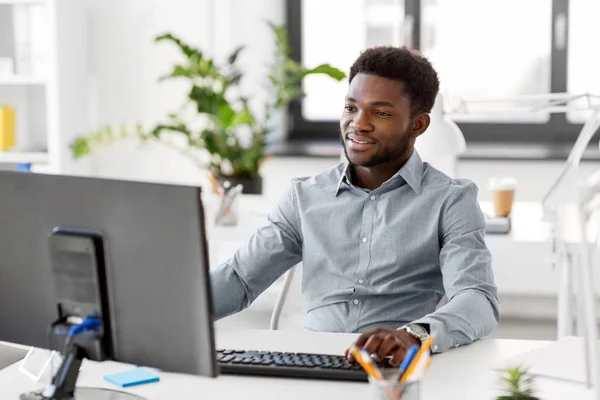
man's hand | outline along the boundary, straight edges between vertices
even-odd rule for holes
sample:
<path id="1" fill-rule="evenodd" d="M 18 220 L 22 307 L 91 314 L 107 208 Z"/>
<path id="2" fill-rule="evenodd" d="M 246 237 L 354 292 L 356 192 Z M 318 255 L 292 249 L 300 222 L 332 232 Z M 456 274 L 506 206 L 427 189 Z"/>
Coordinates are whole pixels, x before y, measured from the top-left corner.
<path id="1" fill-rule="evenodd" d="M 421 345 L 419 340 L 403 330 L 396 330 L 390 329 L 378 328 L 369 331 L 361 335 L 356 341 L 354 345 L 361 347 L 369 354 L 374 354 L 377 362 L 381 362 L 386 356 L 392 356 L 389 364 L 393 366 L 399 366 L 409 348 L 414 345 Z M 346 357 L 351 361 L 355 361 L 354 357 L 349 352 L 348 348 L 345 353 Z"/>

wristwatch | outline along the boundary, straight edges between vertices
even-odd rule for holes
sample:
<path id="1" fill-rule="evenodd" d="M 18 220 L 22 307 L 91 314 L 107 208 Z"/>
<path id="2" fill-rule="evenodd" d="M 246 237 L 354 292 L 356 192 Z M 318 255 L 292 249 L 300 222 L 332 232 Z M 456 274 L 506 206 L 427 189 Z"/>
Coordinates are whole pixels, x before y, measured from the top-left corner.
<path id="1" fill-rule="evenodd" d="M 418 339 L 421 343 L 422 344 L 427 340 L 428 340 L 430 336 L 426 329 L 422 326 L 418 324 L 408 324 L 398 329 L 399 330 L 403 330 L 405 331 L 412 336 Z"/>

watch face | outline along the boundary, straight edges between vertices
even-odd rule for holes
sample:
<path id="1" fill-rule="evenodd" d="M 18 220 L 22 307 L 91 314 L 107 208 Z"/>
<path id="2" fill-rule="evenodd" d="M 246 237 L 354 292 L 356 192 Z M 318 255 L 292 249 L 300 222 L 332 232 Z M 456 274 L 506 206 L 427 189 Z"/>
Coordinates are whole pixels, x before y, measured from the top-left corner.
<path id="1" fill-rule="evenodd" d="M 426 340 L 427 339 L 429 335 L 426 330 L 422 326 L 415 324 L 410 324 L 412 325 L 407 325 L 407 331 L 412 334 L 418 338 L 422 341 Z"/>

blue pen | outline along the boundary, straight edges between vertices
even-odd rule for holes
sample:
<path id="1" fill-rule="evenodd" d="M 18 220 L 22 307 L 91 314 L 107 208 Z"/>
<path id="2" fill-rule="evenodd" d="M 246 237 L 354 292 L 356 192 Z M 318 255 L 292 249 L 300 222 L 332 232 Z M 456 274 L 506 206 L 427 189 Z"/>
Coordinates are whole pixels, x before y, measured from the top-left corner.
<path id="1" fill-rule="evenodd" d="M 415 345 L 414 345 L 409 348 L 402 362 L 399 367 L 400 374 L 398 379 L 402 378 L 403 375 L 413 360 L 419 349 L 419 346 Z"/>

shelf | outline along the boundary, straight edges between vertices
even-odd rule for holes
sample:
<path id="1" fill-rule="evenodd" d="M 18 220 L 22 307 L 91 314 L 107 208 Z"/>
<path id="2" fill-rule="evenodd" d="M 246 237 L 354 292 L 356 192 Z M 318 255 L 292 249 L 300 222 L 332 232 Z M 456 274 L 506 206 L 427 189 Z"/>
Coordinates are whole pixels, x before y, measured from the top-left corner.
<path id="1" fill-rule="evenodd" d="M 0 77 L 0 85 L 44 85 L 45 81 L 43 78 L 23 75 L 5 75 Z M 2 0 L 0 0 L 1 4 Z"/>
<path id="2" fill-rule="evenodd" d="M 18 152 L 9 151 L 5 152 L 0 152 L 0 163 L 23 163 L 40 164 L 44 164 L 48 163 L 49 158 L 47 152 Z"/>
<path id="3" fill-rule="evenodd" d="M 25 4 L 46 4 L 48 0 L 0 0 L 0 5 L 4 5 Z"/>

